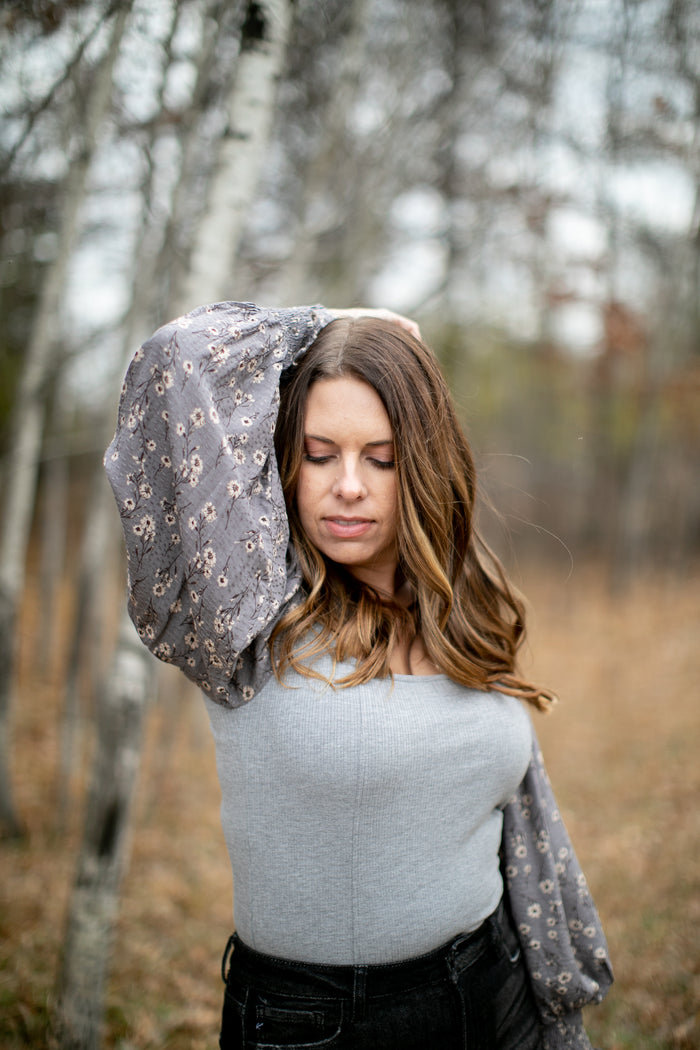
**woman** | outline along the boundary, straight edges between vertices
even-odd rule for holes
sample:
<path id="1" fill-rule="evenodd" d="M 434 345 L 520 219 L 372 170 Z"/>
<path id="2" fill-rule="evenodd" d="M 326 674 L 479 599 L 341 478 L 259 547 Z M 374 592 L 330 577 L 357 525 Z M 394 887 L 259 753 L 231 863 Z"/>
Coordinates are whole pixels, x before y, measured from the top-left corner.
<path id="1" fill-rule="evenodd" d="M 138 352 L 124 384 L 117 433 L 105 460 L 122 515 L 129 563 L 130 611 L 143 640 L 159 658 L 177 664 L 204 692 L 216 745 L 224 831 L 234 872 L 236 929 L 224 957 L 225 1000 L 220 1045 L 222 1049 L 277 1047 L 526 1050 L 590 1046 L 581 1024 L 580 1007 L 603 997 L 612 979 L 604 936 L 549 788 L 524 702 L 545 709 L 553 697 L 524 680 L 515 663 L 524 628 L 522 606 L 474 529 L 474 465 L 437 364 L 410 321 L 382 311 L 265 310 L 246 303 L 205 306 L 161 329 Z"/>

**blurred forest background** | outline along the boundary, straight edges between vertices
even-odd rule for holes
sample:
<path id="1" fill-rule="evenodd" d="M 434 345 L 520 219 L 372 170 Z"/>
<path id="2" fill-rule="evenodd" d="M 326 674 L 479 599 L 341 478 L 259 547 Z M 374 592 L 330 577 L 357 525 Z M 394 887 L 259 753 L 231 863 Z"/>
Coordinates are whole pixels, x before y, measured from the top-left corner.
<path id="1" fill-rule="evenodd" d="M 215 1045 L 220 997 L 216 963 L 230 924 L 230 890 L 210 744 L 195 695 L 142 651 L 123 615 L 123 569 L 117 516 L 101 468 L 127 360 L 155 326 L 197 304 L 222 299 L 392 307 L 415 316 L 443 362 L 481 465 L 486 532 L 533 599 L 533 666 L 567 701 L 541 731 L 554 782 L 609 932 L 619 983 L 589 1022 L 597 1043 L 613 1050 L 699 1047 L 698 870 L 697 766 L 700 586 L 700 4 L 690 0 L 8 0 L 0 11 L 0 480 L 0 856 L 0 1041 L 4 1047 L 198 1048 Z"/>

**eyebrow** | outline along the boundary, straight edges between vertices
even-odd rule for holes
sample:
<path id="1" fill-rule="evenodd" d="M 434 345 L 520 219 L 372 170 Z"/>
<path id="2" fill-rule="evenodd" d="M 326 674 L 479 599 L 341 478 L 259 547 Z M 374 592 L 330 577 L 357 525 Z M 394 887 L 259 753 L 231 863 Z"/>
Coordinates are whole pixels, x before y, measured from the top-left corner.
<path id="1" fill-rule="evenodd" d="M 317 441 L 324 444 L 331 445 L 337 444 L 331 439 L 319 435 L 309 434 L 305 434 L 303 439 Z M 381 439 L 375 441 L 367 442 L 364 447 L 370 447 L 393 446 L 394 443 L 392 439 Z"/>

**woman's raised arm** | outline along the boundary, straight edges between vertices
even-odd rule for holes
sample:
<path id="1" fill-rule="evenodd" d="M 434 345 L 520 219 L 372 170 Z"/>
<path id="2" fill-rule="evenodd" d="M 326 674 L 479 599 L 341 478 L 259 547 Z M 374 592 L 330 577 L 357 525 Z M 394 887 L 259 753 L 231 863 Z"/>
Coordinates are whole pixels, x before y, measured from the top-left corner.
<path id="1" fill-rule="evenodd" d="M 235 705 L 249 699 L 270 673 L 267 639 L 281 608 L 292 599 L 300 581 L 287 564 L 288 524 L 273 448 L 280 375 L 335 315 L 316 306 L 274 310 L 237 303 L 222 303 L 200 308 L 160 328 L 137 352 L 127 374 L 121 396 L 116 434 L 105 456 L 105 467 L 121 513 L 128 561 L 129 611 L 143 641 L 159 659 L 176 664 L 216 702 Z"/>

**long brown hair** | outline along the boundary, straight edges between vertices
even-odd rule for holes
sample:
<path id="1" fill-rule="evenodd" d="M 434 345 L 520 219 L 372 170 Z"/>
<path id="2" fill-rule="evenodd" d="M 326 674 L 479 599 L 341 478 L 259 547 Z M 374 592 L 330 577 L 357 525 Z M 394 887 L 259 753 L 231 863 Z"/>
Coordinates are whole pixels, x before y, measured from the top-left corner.
<path id="1" fill-rule="evenodd" d="M 524 679 L 516 669 L 516 655 L 525 635 L 524 605 L 507 580 L 503 566 L 478 535 L 474 525 L 476 473 L 472 455 L 435 356 L 426 345 L 395 324 L 370 317 L 336 319 L 324 328 L 301 360 L 283 376 L 275 446 L 289 516 L 291 536 L 305 584 L 305 600 L 281 619 L 272 636 L 273 664 L 279 678 L 289 666 L 303 674 L 319 678 L 312 666 L 315 657 L 327 652 L 337 660 L 355 659 L 355 671 L 334 684 L 348 686 L 391 674 L 389 663 L 392 648 L 400 636 L 420 634 L 427 656 L 447 677 L 468 687 L 484 690 L 495 688 L 546 709 L 554 696 Z M 304 447 L 304 421 L 309 388 L 319 379 L 351 376 L 367 382 L 382 399 L 393 430 L 398 501 L 398 564 L 416 599 L 408 610 L 382 596 L 321 554 L 301 528 L 295 496 Z"/>

